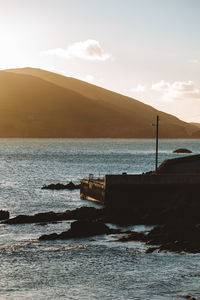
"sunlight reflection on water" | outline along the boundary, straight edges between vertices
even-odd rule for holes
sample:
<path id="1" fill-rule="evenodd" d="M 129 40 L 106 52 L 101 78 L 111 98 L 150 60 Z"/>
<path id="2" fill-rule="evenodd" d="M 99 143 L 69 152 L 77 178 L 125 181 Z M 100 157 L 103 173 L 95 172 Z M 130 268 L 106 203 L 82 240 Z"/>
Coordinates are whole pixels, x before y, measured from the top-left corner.
<path id="1" fill-rule="evenodd" d="M 7 225 L 0 225 L 1 236 L 0 245 L 0 264 L 1 268 L 0 287 L 0 299 L 18 300 L 23 299 L 110 299 L 180 299 L 181 295 L 190 293 L 195 296 L 199 296 L 199 282 L 200 256 L 189 254 L 185 255 L 157 253 L 145 254 L 146 245 L 139 242 L 122 243 L 114 242 L 115 237 L 109 236 L 96 236 L 89 239 L 83 239 L 64 241 L 53 241 L 39 242 L 37 239 L 40 235 L 55 232 L 59 233 L 69 228 L 71 222 L 59 222 L 43 226 L 32 224 L 11 226 Z M 94 205 L 89 202 L 80 200 L 79 191 L 54 191 L 40 190 L 44 184 L 61 182 L 66 183 L 71 180 L 76 183 L 91 173 L 102 176 L 106 173 L 141 173 L 154 169 L 155 159 L 155 140 L 129 140 L 101 139 L 97 140 L 67 139 L 0 139 L 0 209 L 6 209 L 10 211 L 12 216 L 20 214 L 32 214 L 47 211 L 63 211 L 85 205 Z M 159 161 L 178 156 L 171 153 L 175 148 L 185 147 L 191 149 L 196 155 L 200 149 L 200 140 L 160 140 L 160 147 Z M 139 226 L 136 230 L 144 230 L 147 228 Z"/>

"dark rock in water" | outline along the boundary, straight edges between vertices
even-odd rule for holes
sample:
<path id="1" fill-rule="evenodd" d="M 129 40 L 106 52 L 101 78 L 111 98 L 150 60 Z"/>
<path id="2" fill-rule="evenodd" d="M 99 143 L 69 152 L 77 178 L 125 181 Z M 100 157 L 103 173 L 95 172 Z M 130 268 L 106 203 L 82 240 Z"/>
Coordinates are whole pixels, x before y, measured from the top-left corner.
<path id="1" fill-rule="evenodd" d="M 181 296 L 182 298 L 190 300 L 198 300 L 199 298 L 198 299 L 188 294 L 188 295 Z"/>
<path id="2" fill-rule="evenodd" d="M 30 223 L 34 223 L 51 222 L 57 219 L 57 220 L 62 219 L 63 214 L 61 213 L 48 212 L 44 213 L 39 213 L 32 216 L 26 215 L 19 215 L 16 217 L 10 219 L 3 222 L 5 224 L 21 224 Z"/>
<path id="3" fill-rule="evenodd" d="M 120 230 L 115 229 L 111 229 L 101 221 L 96 221 L 92 220 L 92 221 L 85 220 L 83 221 L 76 221 L 71 224 L 71 228 L 67 231 L 63 232 L 59 234 L 54 233 L 49 235 L 43 235 L 38 239 L 41 240 L 46 240 L 63 239 L 80 238 L 92 236 L 96 235 L 107 234 L 120 233 Z"/>
<path id="4" fill-rule="evenodd" d="M 172 224 L 168 225 L 157 226 L 148 233 L 148 234 L 133 232 L 130 234 L 126 235 L 122 238 L 118 240 L 122 242 L 135 241 L 139 241 L 144 242 L 149 245 L 154 245 L 157 247 L 151 247 L 146 250 L 146 253 L 150 253 L 154 251 L 154 250 L 163 251 L 177 252 L 198 253 L 200 252 L 200 225 L 188 224 Z"/>
<path id="5" fill-rule="evenodd" d="M 184 148 L 179 148 L 175 150 L 174 149 L 173 153 L 192 153 L 192 151 L 188 149 Z"/>
<path id="6" fill-rule="evenodd" d="M 0 210 L 0 220 L 4 220 L 9 219 L 10 215 L 8 211 Z"/>
<path id="7" fill-rule="evenodd" d="M 82 220 L 87 219 L 89 220 L 102 218 L 103 214 L 103 209 L 97 209 L 93 207 L 82 207 L 71 211 L 69 210 L 62 212 L 54 213 L 56 212 L 49 211 L 51 212 L 40 213 L 33 215 L 20 215 L 14 218 L 9 219 L 5 221 L 3 221 L 3 223 L 8 224 L 15 224 L 34 223 L 38 223 L 51 222 L 67 220 Z"/>
<path id="8" fill-rule="evenodd" d="M 160 247 L 150 247 L 144 252 L 147 253 L 151 253 L 158 249 Z"/>
<path id="9" fill-rule="evenodd" d="M 109 227 L 105 225 L 102 221 L 91 221 L 85 220 L 87 221 L 76 221 L 71 224 L 71 232 L 83 235 L 88 235 L 99 234 L 110 233 L 110 231 Z"/>
<path id="10" fill-rule="evenodd" d="M 94 207 L 88 207 L 85 206 L 78 208 L 74 210 L 70 211 L 69 211 L 68 215 L 69 214 L 71 220 L 83 220 L 87 219 L 88 220 L 93 220 L 102 219 L 104 215 L 104 209 L 98 209 Z"/>
<path id="11" fill-rule="evenodd" d="M 71 181 L 67 184 L 63 184 L 59 183 L 55 184 L 45 185 L 41 188 L 43 189 L 58 190 L 68 189 L 69 190 L 80 189 L 80 184 L 77 185 L 75 184 Z"/>
<path id="12" fill-rule="evenodd" d="M 200 227 L 199 225 L 189 224 L 175 224 L 171 225 L 165 225 L 156 227 L 152 230 L 151 230 L 147 236 L 147 243 L 153 245 L 161 245 L 158 250 L 164 251 L 162 250 L 167 251 L 182 252 L 182 251 L 190 253 L 196 253 L 200 252 Z"/>
<path id="13" fill-rule="evenodd" d="M 144 241 L 142 242 L 146 241 L 146 234 L 143 232 L 131 232 L 129 233 L 128 233 L 119 238 L 117 241 L 121 242 L 136 241 Z"/>
<path id="14" fill-rule="evenodd" d="M 53 234 L 46 235 L 42 235 L 39 239 L 40 240 L 53 240 L 58 239 L 58 237 L 59 235 L 55 233 L 51 233 Z"/>
<path id="15" fill-rule="evenodd" d="M 9 213 L 8 211 L 0 210 L 0 220 L 4 220 L 9 219 L 10 214 Z"/>
<path id="16" fill-rule="evenodd" d="M 40 222 L 42 223 L 37 223 L 34 225 L 39 226 L 45 226 L 49 224 L 46 222 Z M 52 221 L 52 223 L 53 223 L 53 222 Z"/>

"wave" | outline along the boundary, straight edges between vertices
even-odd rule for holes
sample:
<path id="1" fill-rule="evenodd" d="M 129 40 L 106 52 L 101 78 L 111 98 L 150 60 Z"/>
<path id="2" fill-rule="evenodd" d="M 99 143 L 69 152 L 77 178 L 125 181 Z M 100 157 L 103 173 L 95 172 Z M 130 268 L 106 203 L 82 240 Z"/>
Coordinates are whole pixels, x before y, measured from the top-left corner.
<path id="1" fill-rule="evenodd" d="M 69 245 L 59 248 L 52 248 L 47 250 L 51 252 L 66 251 L 74 249 L 84 249 L 88 247 L 88 245 L 86 244 L 77 244 L 79 245 L 75 244 L 77 245 Z"/>
<path id="2" fill-rule="evenodd" d="M 0 251 L 5 249 L 9 249 L 9 248 L 13 250 L 15 250 L 15 249 L 24 247 L 32 245 L 32 244 L 37 242 L 38 243 L 40 242 L 36 239 L 31 239 L 27 241 L 23 241 L 18 243 L 9 244 L 5 244 L 0 246 Z"/>

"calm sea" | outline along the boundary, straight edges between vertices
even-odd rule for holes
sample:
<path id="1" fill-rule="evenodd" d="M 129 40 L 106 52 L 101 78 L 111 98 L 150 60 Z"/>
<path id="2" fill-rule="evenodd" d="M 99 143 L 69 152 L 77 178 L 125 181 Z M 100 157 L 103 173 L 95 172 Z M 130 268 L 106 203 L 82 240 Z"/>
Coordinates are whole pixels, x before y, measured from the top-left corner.
<path id="1" fill-rule="evenodd" d="M 63 299 L 146 299 L 156 299 L 160 300 L 169 299 L 181 299 L 180 296 L 190 293 L 194 296 L 200 297 L 200 254 L 187 254 L 157 253 L 145 254 L 146 245 L 138 242 L 120 243 L 114 241 L 116 237 L 112 236 L 98 236 L 88 239 L 84 239 L 61 241 L 46 241 L 40 242 L 36 239 L 43 234 L 55 232 L 59 233 L 69 228 L 69 221 L 43 226 L 35 224 L 21 225 L 0 225 L 0 300 L 7 299 L 11 300 L 26 299 L 42 300 Z M 120 139 L 0 139 L 0 209 L 10 210 L 11 216 L 22 214 L 33 214 L 38 212 L 55 211 L 63 211 L 67 209 L 73 209 L 85 205 L 89 206 L 94 204 L 80 199 L 78 191 L 56 191 L 40 190 L 44 184 L 55 183 L 66 183 L 71 180 L 76 183 L 91 173 L 97 176 L 102 176 L 106 173 L 141 173 L 154 169 L 155 163 L 155 140 Z M 180 147 L 190 148 L 195 154 L 200 153 L 200 140 L 161 140 L 159 146 L 159 162 L 169 158 L 175 157 L 179 154 L 172 154 L 173 150 Z M 137 230 L 145 229 L 141 226 L 130 228 Z"/>

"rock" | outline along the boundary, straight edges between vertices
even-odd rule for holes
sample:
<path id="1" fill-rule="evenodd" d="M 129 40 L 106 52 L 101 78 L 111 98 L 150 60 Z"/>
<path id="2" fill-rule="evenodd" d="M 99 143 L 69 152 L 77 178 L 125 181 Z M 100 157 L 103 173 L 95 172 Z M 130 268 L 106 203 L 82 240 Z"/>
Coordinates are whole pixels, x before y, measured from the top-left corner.
<path id="1" fill-rule="evenodd" d="M 190 300 L 199 300 L 197 299 L 196 298 L 191 296 L 192 295 L 187 294 L 189 295 L 184 295 L 180 297 Z"/>
<path id="2" fill-rule="evenodd" d="M 160 245 L 159 250 L 161 251 L 184 252 L 182 251 L 189 253 L 196 253 L 200 252 L 200 227 L 199 225 L 191 224 L 169 224 L 171 225 L 166 225 L 158 226 L 153 229 L 147 234 L 146 238 L 146 242 L 147 244 L 156 245 Z"/>
<path id="3" fill-rule="evenodd" d="M 0 220 L 4 220 L 9 219 L 10 214 L 9 213 L 8 211 L 0 210 Z"/>
<path id="4" fill-rule="evenodd" d="M 147 253 L 151 253 L 158 249 L 160 247 L 148 247 L 146 251 L 144 252 Z"/>
<path id="5" fill-rule="evenodd" d="M 34 225 L 39 226 L 45 226 L 49 224 L 46 222 L 40 222 L 42 223 L 37 223 Z"/>
<path id="6" fill-rule="evenodd" d="M 104 208 L 98 209 L 94 207 L 87 207 L 83 206 L 83 207 L 78 208 L 74 210 L 70 211 L 70 216 L 72 221 L 72 219 L 77 220 L 85 220 L 83 219 L 91 220 L 95 220 L 104 218 Z"/>
<path id="7" fill-rule="evenodd" d="M 56 212 L 49 211 L 51 212 L 40 213 L 33 215 L 19 215 L 16 217 L 7 220 L 2 222 L 2 223 L 7 224 L 15 224 L 36 223 L 43 223 L 60 221 L 67 220 L 82 220 L 86 219 L 90 220 L 94 219 L 98 219 L 102 218 L 103 214 L 103 209 L 97 209 L 93 207 L 82 207 L 71 211 L 69 210 L 62 212 L 54 213 Z"/>
<path id="8" fill-rule="evenodd" d="M 55 184 L 45 185 L 41 188 L 43 189 L 58 190 L 68 189 L 69 190 L 80 189 L 80 184 L 77 185 L 75 184 L 71 181 L 67 184 L 63 184 L 59 183 Z"/>
<path id="9" fill-rule="evenodd" d="M 174 149 L 173 153 L 192 153 L 192 151 L 188 149 L 184 148 L 179 148 L 175 150 Z"/>
<path id="10" fill-rule="evenodd" d="M 193 296 L 190 295 L 188 294 L 180 297 L 183 297 L 181 298 L 189 299 Z"/>
<path id="11" fill-rule="evenodd" d="M 83 236 L 87 236 L 101 234 L 109 234 L 110 232 L 110 228 L 101 221 L 91 221 L 85 220 L 87 221 L 76 221 L 71 224 L 71 233 Z"/>
<path id="12" fill-rule="evenodd" d="M 51 222 L 56 220 L 60 220 L 64 219 L 65 213 L 57 213 L 51 212 L 48 212 L 44 213 L 39 213 L 32 216 L 28 215 L 19 215 L 15 217 L 10 219 L 3 222 L 1 223 L 8 224 L 19 224 L 32 223 L 36 223 Z"/>
<path id="13" fill-rule="evenodd" d="M 58 239 L 58 237 L 59 235 L 55 233 L 51 233 L 53 234 L 46 235 L 42 235 L 39 239 L 40 240 L 53 240 Z"/>
<path id="14" fill-rule="evenodd" d="M 71 224 L 71 228 L 67 231 L 63 232 L 59 234 L 54 233 L 49 235 L 42 235 L 39 239 L 39 240 L 43 240 L 62 239 L 81 238 L 97 235 L 107 234 L 120 233 L 120 230 L 112 229 L 111 229 L 101 221 L 96 221 L 92 220 L 92 221 L 85 220 L 83 221 L 76 221 Z"/>
<path id="15" fill-rule="evenodd" d="M 146 241 L 146 234 L 143 232 L 130 232 L 126 234 L 119 238 L 117 241 L 121 242 L 136 241 L 144 241 L 142 242 Z"/>
<path id="16" fill-rule="evenodd" d="M 146 253 L 150 253 L 155 250 L 167 252 L 166 251 L 181 253 L 179 252 L 196 253 L 200 253 L 200 224 L 196 224 L 188 222 L 188 224 L 186 219 L 184 222 L 180 222 L 168 224 L 163 225 L 154 227 L 149 233 L 139 232 L 134 232 L 124 235 L 116 241 L 125 242 L 134 241 L 138 241 L 145 242 L 146 244 L 155 246 L 154 248 L 150 247 L 150 248 L 146 250 Z"/>

